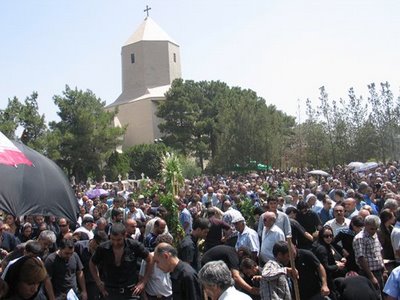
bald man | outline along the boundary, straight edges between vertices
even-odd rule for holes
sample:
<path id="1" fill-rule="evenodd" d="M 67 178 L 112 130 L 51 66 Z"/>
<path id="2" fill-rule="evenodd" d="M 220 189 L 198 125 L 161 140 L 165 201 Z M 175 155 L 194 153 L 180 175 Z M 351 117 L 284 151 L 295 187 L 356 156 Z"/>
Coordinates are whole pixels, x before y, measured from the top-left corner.
<path id="1" fill-rule="evenodd" d="M 273 251 L 273 247 L 277 241 L 285 241 L 285 236 L 282 230 L 275 224 L 276 220 L 276 215 L 272 212 L 267 212 L 263 214 L 263 221 L 264 227 L 261 244 L 261 248 L 259 256 L 261 261 L 266 263 L 268 261 L 274 258 Z"/>
<path id="2" fill-rule="evenodd" d="M 359 212 L 356 207 L 357 203 L 355 199 L 353 198 L 348 198 L 344 200 L 345 216 L 346 218 L 350 219 L 354 216 L 357 216 Z"/>

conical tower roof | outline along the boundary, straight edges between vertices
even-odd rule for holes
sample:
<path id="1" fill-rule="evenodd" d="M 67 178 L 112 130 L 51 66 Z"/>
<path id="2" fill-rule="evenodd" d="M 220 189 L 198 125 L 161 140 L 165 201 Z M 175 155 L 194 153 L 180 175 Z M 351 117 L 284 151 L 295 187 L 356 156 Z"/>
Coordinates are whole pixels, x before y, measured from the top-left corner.
<path id="1" fill-rule="evenodd" d="M 147 17 L 140 25 L 136 31 L 129 38 L 124 45 L 124 46 L 139 42 L 140 41 L 168 41 L 173 43 L 177 45 L 177 43 L 173 40 L 171 38 L 154 20 L 149 17 Z"/>

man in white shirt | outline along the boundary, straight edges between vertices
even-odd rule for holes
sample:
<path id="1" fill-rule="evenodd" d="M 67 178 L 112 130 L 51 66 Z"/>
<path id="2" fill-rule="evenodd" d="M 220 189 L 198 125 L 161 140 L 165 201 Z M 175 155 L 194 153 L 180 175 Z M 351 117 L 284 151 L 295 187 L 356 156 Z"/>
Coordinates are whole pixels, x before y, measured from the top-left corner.
<path id="1" fill-rule="evenodd" d="M 202 200 L 202 204 L 206 207 L 212 206 L 216 206 L 217 205 L 219 201 L 217 197 L 217 195 L 214 191 L 213 186 L 212 188 L 211 186 L 207 188 L 207 193 L 203 195 Z"/>
<path id="2" fill-rule="evenodd" d="M 285 236 L 290 236 L 291 234 L 291 228 L 290 221 L 287 215 L 277 209 L 278 207 L 278 203 L 277 198 L 273 197 L 269 197 L 266 204 L 265 202 L 263 203 L 268 205 L 268 210 L 269 212 L 273 212 L 276 216 L 276 220 L 274 224 L 282 230 Z M 261 223 L 260 221 L 258 226 L 257 231 L 260 237 L 262 237 L 264 228 L 262 221 Z M 260 216 L 261 221 L 264 217 L 266 213 L 265 213 Z"/>
<path id="3" fill-rule="evenodd" d="M 275 259 L 273 252 L 273 247 L 277 241 L 285 241 L 285 236 L 283 232 L 279 227 L 275 225 L 276 215 L 272 212 L 266 212 L 264 215 L 263 222 L 265 230 L 263 231 L 260 254 L 259 256 L 261 261 L 265 263 L 271 259 Z"/>
<path id="4" fill-rule="evenodd" d="M 74 233 L 78 232 L 82 232 L 88 235 L 90 241 L 94 236 L 93 230 L 94 220 L 93 216 L 89 214 L 85 214 L 82 220 L 82 226 L 76 229 Z"/>
<path id="5" fill-rule="evenodd" d="M 333 235 L 336 236 L 341 230 L 349 228 L 350 223 L 350 219 L 345 218 L 344 215 L 345 211 L 343 206 L 341 205 L 336 205 L 333 209 L 334 219 L 328 221 L 323 225 L 328 225 L 332 228 L 333 232 Z"/>
<path id="6" fill-rule="evenodd" d="M 220 260 L 218 261 L 212 261 L 205 264 L 199 272 L 198 277 L 200 282 L 203 286 L 203 288 L 208 297 L 212 299 L 225 300 L 251 300 L 251 297 L 237 290 L 234 286 L 234 281 L 230 271 L 226 264 Z"/>
<path id="7" fill-rule="evenodd" d="M 323 207 L 323 205 L 321 201 L 319 200 L 318 199 L 316 195 L 312 193 L 308 194 L 305 200 L 308 205 L 312 211 L 313 211 L 318 214 Z"/>
<path id="8" fill-rule="evenodd" d="M 236 216 L 232 220 L 233 225 L 234 223 L 235 228 L 238 232 L 238 238 L 235 247 L 237 251 L 242 247 L 246 248 L 251 251 L 253 260 L 258 261 L 258 257 L 260 249 L 259 238 L 257 232 L 246 225 L 244 217 L 241 214 Z"/>
<path id="9" fill-rule="evenodd" d="M 166 273 L 161 270 L 155 262 L 153 268 L 153 272 L 149 279 L 145 287 L 145 292 L 148 300 L 157 299 L 172 299 L 172 285 L 169 273 Z M 172 244 L 173 240 L 171 234 L 161 234 L 156 239 L 156 245 L 163 242 L 165 243 Z M 139 273 L 140 279 L 143 279 L 145 273 L 146 267 L 146 260 L 142 260 L 140 269 Z M 154 256 L 154 252 L 152 252 L 148 255 Z"/>

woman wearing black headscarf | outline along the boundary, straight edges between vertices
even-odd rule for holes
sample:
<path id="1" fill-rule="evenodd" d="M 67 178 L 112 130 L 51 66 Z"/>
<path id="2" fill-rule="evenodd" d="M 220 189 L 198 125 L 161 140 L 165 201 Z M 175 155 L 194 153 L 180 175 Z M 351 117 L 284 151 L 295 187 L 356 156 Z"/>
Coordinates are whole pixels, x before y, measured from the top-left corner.
<path id="1" fill-rule="evenodd" d="M 47 275 L 47 273 L 43 263 L 39 258 L 27 256 L 23 256 L 12 264 L 9 267 L 4 279 L 8 285 L 9 289 L 8 293 L 5 299 L 14 300 L 27 300 L 34 299 L 38 293 L 40 286 L 45 279 Z"/>
<path id="2" fill-rule="evenodd" d="M 333 282 L 334 279 L 338 277 L 344 276 L 345 270 L 346 259 L 342 257 L 340 253 L 334 248 L 332 244 L 333 238 L 333 230 L 330 226 L 326 225 L 320 229 L 318 235 L 318 239 L 313 245 L 312 251 L 317 257 L 320 261 L 326 271 L 327 277 L 327 283 L 329 288 L 331 292 L 330 297 L 332 299 L 336 299 Z"/>

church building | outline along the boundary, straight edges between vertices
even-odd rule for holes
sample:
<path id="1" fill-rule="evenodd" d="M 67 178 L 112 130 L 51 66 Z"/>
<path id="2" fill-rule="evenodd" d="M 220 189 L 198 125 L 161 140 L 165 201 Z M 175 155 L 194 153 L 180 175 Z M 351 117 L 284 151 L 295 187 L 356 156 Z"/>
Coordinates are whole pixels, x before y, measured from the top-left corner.
<path id="1" fill-rule="evenodd" d="M 158 126 L 161 120 L 156 116 L 158 102 L 165 100 L 164 94 L 168 91 L 173 80 L 181 77 L 181 70 L 179 45 L 174 41 L 148 16 L 122 47 L 121 52 L 122 80 L 122 93 L 114 102 L 105 108 L 112 111 L 117 106 L 119 111 L 114 120 L 114 126 L 123 126 L 127 125 L 127 130 L 123 138 L 122 150 L 135 145 L 146 143 L 152 143 L 161 136 Z"/>

